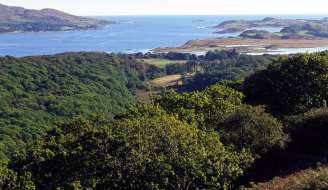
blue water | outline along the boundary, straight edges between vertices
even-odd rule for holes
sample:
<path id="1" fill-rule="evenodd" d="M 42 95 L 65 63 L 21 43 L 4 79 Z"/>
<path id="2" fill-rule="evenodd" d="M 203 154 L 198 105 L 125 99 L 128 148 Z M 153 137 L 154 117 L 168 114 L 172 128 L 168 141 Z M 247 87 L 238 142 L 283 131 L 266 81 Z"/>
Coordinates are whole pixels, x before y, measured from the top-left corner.
<path id="1" fill-rule="evenodd" d="M 116 52 L 130 53 L 139 51 L 146 52 L 156 47 L 179 46 L 190 40 L 234 36 L 240 35 L 239 33 L 229 34 L 211 34 L 218 29 L 205 28 L 205 26 L 213 26 L 227 20 L 253 20 L 262 19 L 268 16 L 277 18 L 298 19 L 320 19 L 328 16 L 328 15 L 210 15 L 202 16 L 198 15 L 196 16 L 115 16 L 99 17 L 122 22 L 122 24 L 114 25 L 110 25 L 101 30 L 79 31 L 73 31 L 46 33 L 5 34 L 0 36 L 0 56 L 9 55 L 19 57 L 33 55 L 47 55 L 71 51 L 93 51 Z M 281 29 L 266 29 L 273 33 Z M 206 20 L 203 22 L 191 22 L 200 19 Z"/>

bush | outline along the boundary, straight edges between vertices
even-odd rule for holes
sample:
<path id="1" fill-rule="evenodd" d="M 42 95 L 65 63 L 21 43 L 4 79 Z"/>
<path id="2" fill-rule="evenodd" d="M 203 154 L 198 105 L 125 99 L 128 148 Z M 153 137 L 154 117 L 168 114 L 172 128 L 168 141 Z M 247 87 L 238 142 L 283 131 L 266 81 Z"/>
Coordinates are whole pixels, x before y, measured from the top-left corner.
<path id="1" fill-rule="evenodd" d="M 160 111 L 161 108 L 157 108 L 163 115 L 150 117 L 146 115 L 141 118 L 120 120 L 115 124 L 111 124 L 104 121 L 104 117 L 100 114 L 89 120 L 79 117 L 73 119 L 69 122 L 51 130 L 46 141 L 36 143 L 26 152 L 15 155 L 7 167 L 16 173 L 19 179 L 27 173 L 31 174 L 30 180 L 34 183 L 37 189 L 54 189 L 58 188 L 69 189 L 77 188 L 100 189 L 118 188 L 123 189 L 186 189 L 207 188 L 226 189 L 236 177 L 243 173 L 253 160 L 249 152 L 242 150 L 238 153 L 224 148 L 217 132 L 205 132 L 199 129 L 194 125 L 178 120 L 176 116 L 167 115 Z"/>
<path id="2" fill-rule="evenodd" d="M 254 107 L 249 105 L 242 105 L 232 114 L 226 119 L 224 123 L 217 128 L 218 131 L 221 131 L 222 141 L 225 144 L 233 143 L 237 149 L 249 148 L 255 157 L 257 157 L 265 152 L 269 149 L 275 146 L 282 147 L 288 139 L 288 135 L 283 133 L 283 127 L 281 123 L 275 118 L 265 112 L 264 108 L 259 106 Z"/>

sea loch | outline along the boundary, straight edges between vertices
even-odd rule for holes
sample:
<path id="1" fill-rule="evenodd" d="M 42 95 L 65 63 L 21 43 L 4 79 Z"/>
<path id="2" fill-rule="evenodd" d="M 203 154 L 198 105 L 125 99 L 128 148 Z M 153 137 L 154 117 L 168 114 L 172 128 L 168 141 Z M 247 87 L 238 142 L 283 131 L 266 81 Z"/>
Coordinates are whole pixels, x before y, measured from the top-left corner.
<path id="1" fill-rule="evenodd" d="M 255 20 L 262 19 L 269 16 L 277 18 L 296 19 L 321 19 L 328 16 L 328 15 L 195 15 L 193 16 L 118 16 L 98 17 L 121 22 L 121 24 L 115 25 L 109 25 L 101 30 L 77 31 L 72 31 L 48 33 L 36 33 L 6 34 L 0 35 L 0 56 L 10 55 L 18 57 L 34 55 L 47 55 L 71 51 L 96 51 L 113 52 L 132 53 L 140 51 L 145 52 L 157 47 L 179 46 L 193 39 L 201 39 L 223 37 L 236 36 L 240 33 L 228 34 L 212 34 L 216 29 L 205 28 L 205 26 L 213 26 L 227 20 Z M 301 49 L 299 51 L 308 51 L 310 52 L 323 50 L 328 48 L 324 47 L 317 48 Z M 298 49 L 285 49 L 279 53 L 298 52 Z M 271 32 L 279 31 L 281 29 L 267 29 Z M 200 20 L 197 22 L 192 22 L 196 20 Z"/>

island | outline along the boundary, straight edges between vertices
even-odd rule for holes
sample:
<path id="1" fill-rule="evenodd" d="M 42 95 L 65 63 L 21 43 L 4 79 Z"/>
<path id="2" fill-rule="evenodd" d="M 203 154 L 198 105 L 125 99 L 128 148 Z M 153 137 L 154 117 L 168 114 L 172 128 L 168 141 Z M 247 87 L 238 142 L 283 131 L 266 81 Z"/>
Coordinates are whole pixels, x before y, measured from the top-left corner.
<path id="1" fill-rule="evenodd" d="M 66 13 L 53 9 L 48 8 L 40 10 L 26 9 L 21 7 L 7 6 L 0 3 L 0 34 L 9 33 L 37 32 L 63 31 L 70 30 L 80 30 L 101 29 L 105 25 L 114 24 L 118 24 L 118 22 L 102 19 L 83 17 L 73 15 Z"/>
<path id="2" fill-rule="evenodd" d="M 222 34 L 242 32 L 238 37 L 218 38 L 195 40 L 191 40 L 179 47 L 166 47 L 153 49 L 156 52 L 166 52 L 170 51 L 175 52 L 206 51 L 217 49 L 230 49 L 234 48 L 241 52 L 268 52 L 278 48 L 308 48 L 328 46 L 328 18 L 324 18 L 319 20 L 291 19 L 278 19 L 270 17 L 267 17 L 262 20 L 233 20 L 225 21 L 215 26 L 211 26 L 206 28 L 215 28 L 224 29 L 223 31 L 213 32 L 215 34 Z M 278 32 L 272 33 L 265 30 L 261 30 L 261 28 L 283 28 Z"/>
<path id="3" fill-rule="evenodd" d="M 202 19 L 198 19 L 196 20 L 192 20 L 192 22 L 202 22 L 206 21 Z"/>

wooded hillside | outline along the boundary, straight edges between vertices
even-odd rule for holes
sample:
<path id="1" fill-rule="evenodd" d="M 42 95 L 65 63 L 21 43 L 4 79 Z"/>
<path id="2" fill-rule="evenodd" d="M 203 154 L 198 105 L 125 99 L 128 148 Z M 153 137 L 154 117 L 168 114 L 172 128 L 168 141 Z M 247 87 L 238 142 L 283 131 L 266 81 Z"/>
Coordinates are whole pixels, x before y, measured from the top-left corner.
<path id="1" fill-rule="evenodd" d="M 0 126 L 1 133 L 0 144 L 1 160 L 5 160 L 9 155 L 23 147 L 25 143 L 34 140 L 42 139 L 46 133 L 47 128 L 61 121 L 65 121 L 69 118 L 79 115 L 87 116 L 100 110 L 103 110 L 107 118 L 112 118 L 117 112 L 121 112 L 136 105 L 137 101 L 132 95 L 136 90 L 146 88 L 142 81 L 147 80 L 147 75 L 151 76 L 150 66 L 137 60 L 132 56 L 124 54 L 90 53 L 85 53 L 66 53 L 53 56 L 40 56 L 17 58 L 9 56 L 0 58 Z"/>

